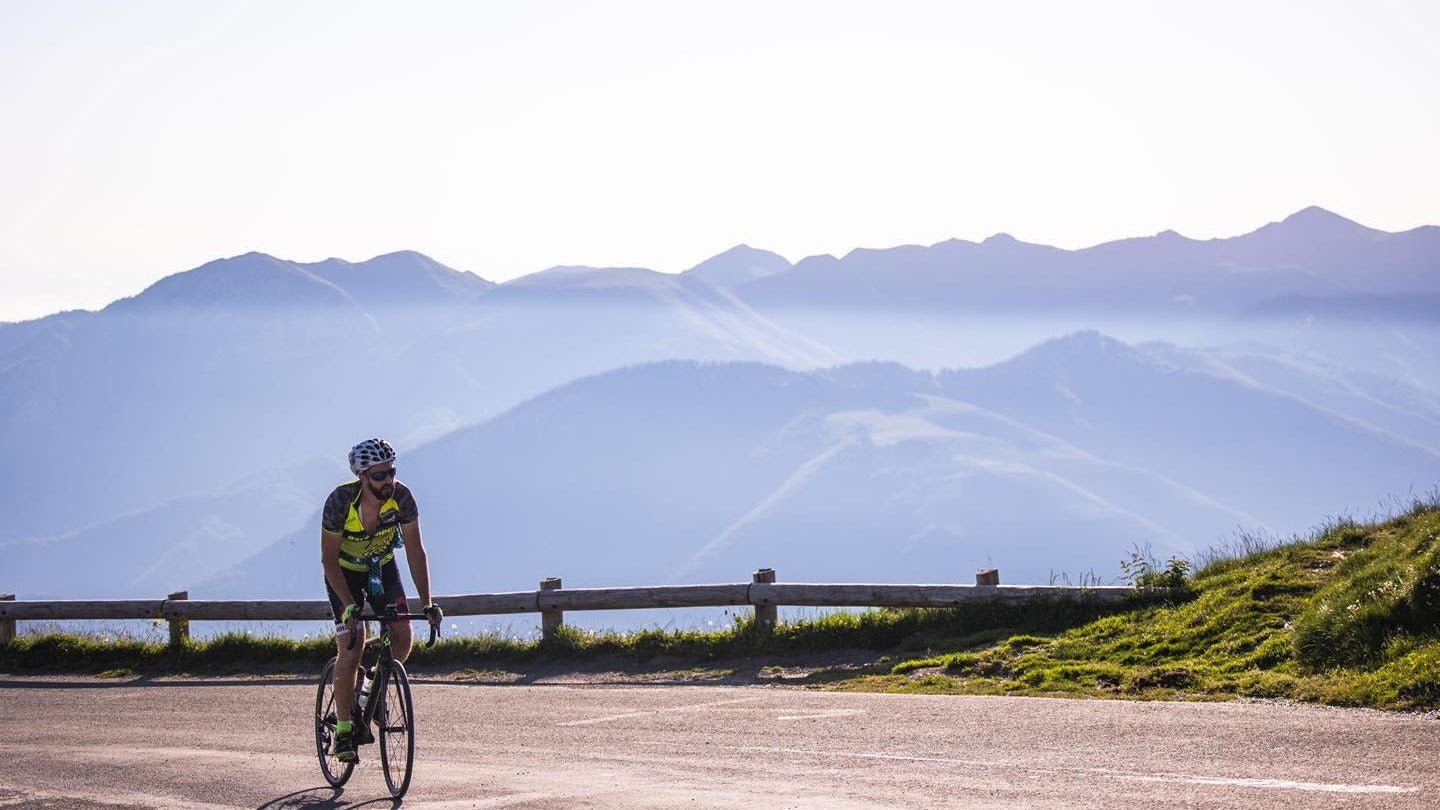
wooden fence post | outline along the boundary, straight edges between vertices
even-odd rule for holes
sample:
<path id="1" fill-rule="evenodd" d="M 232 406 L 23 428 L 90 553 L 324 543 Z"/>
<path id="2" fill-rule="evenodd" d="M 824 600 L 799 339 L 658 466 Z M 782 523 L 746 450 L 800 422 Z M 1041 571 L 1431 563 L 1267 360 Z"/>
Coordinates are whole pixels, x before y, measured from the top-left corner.
<path id="1" fill-rule="evenodd" d="M 552 639 L 557 631 L 563 624 L 563 610 L 541 610 L 542 626 L 542 637 L 546 640 Z M 562 589 L 562 578 L 552 578 L 541 579 L 539 586 L 541 591 L 550 591 Z"/>
<path id="2" fill-rule="evenodd" d="M 776 605 L 755 605 L 755 622 L 757 629 L 763 632 L 772 631 L 777 621 L 778 610 Z M 776 582 L 776 574 L 774 569 L 768 568 L 764 568 L 756 570 L 752 577 L 752 583 L 772 584 Z"/>
<path id="3" fill-rule="evenodd" d="M 173 649 L 179 649 L 189 638 L 189 620 L 182 618 L 168 619 L 169 627 L 169 646 Z M 167 601 L 177 601 L 188 600 L 188 591 L 181 591 L 168 594 Z"/>
<path id="4" fill-rule="evenodd" d="M 0 619 L 0 645 L 7 644 L 15 638 L 16 632 L 16 623 L 14 619 Z M 16 597 L 12 594 L 0 594 L 0 601 L 15 601 Z"/>
<path id="5" fill-rule="evenodd" d="M 979 569 L 976 573 L 976 586 L 999 586 L 999 574 L 998 569 Z"/>

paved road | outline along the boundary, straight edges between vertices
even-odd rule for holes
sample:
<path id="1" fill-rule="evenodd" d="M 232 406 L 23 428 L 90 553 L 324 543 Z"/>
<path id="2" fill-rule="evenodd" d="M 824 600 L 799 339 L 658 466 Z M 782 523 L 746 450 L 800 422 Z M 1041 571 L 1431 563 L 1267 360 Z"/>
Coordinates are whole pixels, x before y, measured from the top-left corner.
<path id="1" fill-rule="evenodd" d="M 415 687 L 419 732 L 417 771 L 406 808 L 736 808 L 1049 807 L 1440 808 L 1440 720 L 1431 717 L 1265 704 L 1200 704 L 824 693 L 768 687 L 634 686 L 485 686 L 420 678 Z M 372 756 L 339 795 L 324 786 L 314 761 L 309 715 L 314 687 L 297 681 L 160 680 L 141 682 L 0 678 L 0 808 L 7 810 L 170 808 L 392 808 Z"/>

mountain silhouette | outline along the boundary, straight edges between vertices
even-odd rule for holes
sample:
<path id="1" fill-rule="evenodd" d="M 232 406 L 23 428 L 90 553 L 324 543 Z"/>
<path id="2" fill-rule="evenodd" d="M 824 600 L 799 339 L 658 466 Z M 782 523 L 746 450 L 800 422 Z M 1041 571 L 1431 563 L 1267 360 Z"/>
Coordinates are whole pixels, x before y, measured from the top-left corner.
<path id="1" fill-rule="evenodd" d="M 160 310 L 169 308 L 216 309 L 230 307 L 353 307 L 356 303 L 342 288 L 310 271 L 303 265 L 281 260 L 263 253 L 253 252 L 234 257 L 212 261 L 195 269 L 168 276 L 153 284 L 136 296 L 120 300 L 105 308 L 106 313 L 115 314 Z"/>
<path id="2" fill-rule="evenodd" d="M 1396 234 L 1373 230 L 1314 206 L 1247 234 L 1226 239 L 1192 240 L 1170 230 L 1148 237 L 1118 240 L 1075 251 L 1025 243 L 1001 233 L 980 243 L 952 239 L 932 245 L 853 251 L 842 258 L 823 256 L 806 258 L 789 270 L 737 286 L 740 297 L 763 310 L 819 306 L 885 310 L 966 311 L 1073 308 L 1148 316 L 1200 312 L 1210 316 L 1232 316 L 1265 300 L 1288 295 L 1329 295 L 1344 292 L 1399 293 L 1440 292 L 1440 228 L 1420 228 Z"/>
<path id="3" fill-rule="evenodd" d="M 777 254 L 742 244 L 721 253 L 685 271 L 685 275 L 700 279 L 713 285 L 727 288 L 787 271 L 792 267 L 790 262 Z"/>

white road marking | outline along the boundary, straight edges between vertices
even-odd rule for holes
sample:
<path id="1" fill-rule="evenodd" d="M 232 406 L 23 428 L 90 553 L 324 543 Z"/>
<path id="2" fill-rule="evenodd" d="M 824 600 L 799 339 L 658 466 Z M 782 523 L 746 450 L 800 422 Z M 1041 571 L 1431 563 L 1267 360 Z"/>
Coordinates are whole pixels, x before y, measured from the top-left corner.
<path id="1" fill-rule="evenodd" d="M 549 801 L 553 802 L 565 798 L 564 794 L 543 792 L 528 792 L 511 794 L 499 797 L 456 800 L 426 801 L 417 804 L 408 800 L 402 805 L 409 810 L 476 810 L 482 808 L 500 808 L 524 805 L 532 805 L 537 802 Z"/>
<path id="2" fill-rule="evenodd" d="M 760 700 L 760 696 L 750 697 L 659 709 L 627 713 L 559 723 L 557 725 L 563 727 L 570 727 L 610 722 L 618 720 L 646 717 L 665 713 L 682 712 Z"/>
<path id="3" fill-rule="evenodd" d="M 1339 793 L 1385 793 L 1389 794 L 1417 792 L 1418 788 L 1387 785 L 1301 782 L 1291 780 L 1219 777 L 1179 774 L 1135 774 L 1119 772 L 1110 772 L 1103 769 L 1086 769 L 1094 772 L 1129 781 L 1164 782 L 1209 785 L 1232 786 Z"/>
<path id="4" fill-rule="evenodd" d="M 1129 781 L 1159 782 L 1321 792 L 1364 794 L 1394 794 L 1419 792 L 1417 787 L 1376 784 L 1315 783 L 1276 779 L 1264 779 L 1164 773 L 1131 772 L 1100 768 L 1066 767 L 1045 768 L 1008 762 L 877 753 L 844 752 L 764 747 L 735 747 L 730 750 L 769 753 L 784 753 L 805 755 L 938 763 L 1024 770 L 1039 773 L 1089 773 Z"/>
<path id="5" fill-rule="evenodd" d="M 189 801 L 170 796 L 161 796 L 117 789 L 110 789 L 100 793 L 76 794 L 36 788 L 27 786 L 23 787 L 0 781 L 0 789 L 12 790 L 20 794 L 15 797 L 0 799 L 0 808 L 32 806 L 37 802 L 44 802 L 48 806 L 69 806 L 83 802 L 173 808 L 177 810 L 233 810 L 233 806 Z"/>
<path id="6" fill-rule="evenodd" d="M 860 715 L 867 712 L 862 709 L 832 709 L 777 716 L 778 721 L 788 721 L 845 717 Z"/>

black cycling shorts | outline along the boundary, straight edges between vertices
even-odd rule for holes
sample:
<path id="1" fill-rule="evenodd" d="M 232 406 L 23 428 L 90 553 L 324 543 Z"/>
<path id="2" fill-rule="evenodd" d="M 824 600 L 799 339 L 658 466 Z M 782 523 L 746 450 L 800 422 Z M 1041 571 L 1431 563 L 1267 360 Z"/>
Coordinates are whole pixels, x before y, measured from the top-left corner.
<path id="1" fill-rule="evenodd" d="M 348 602 L 360 604 L 368 603 L 375 614 L 381 613 L 386 605 L 394 605 L 399 613 L 408 612 L 406 596 L 395 560 L 393 559 L 381 567 L 383 594 L 379 596 L 372 596 L 368 590 L 369 574 L 365 572 L 342 568 L 351 597 Z M 338 631 L 342 625 L 341 619 L 347 602 L 340 599 L 326 579 L 326 590 L 332 609 L 332 613 Z"/>

